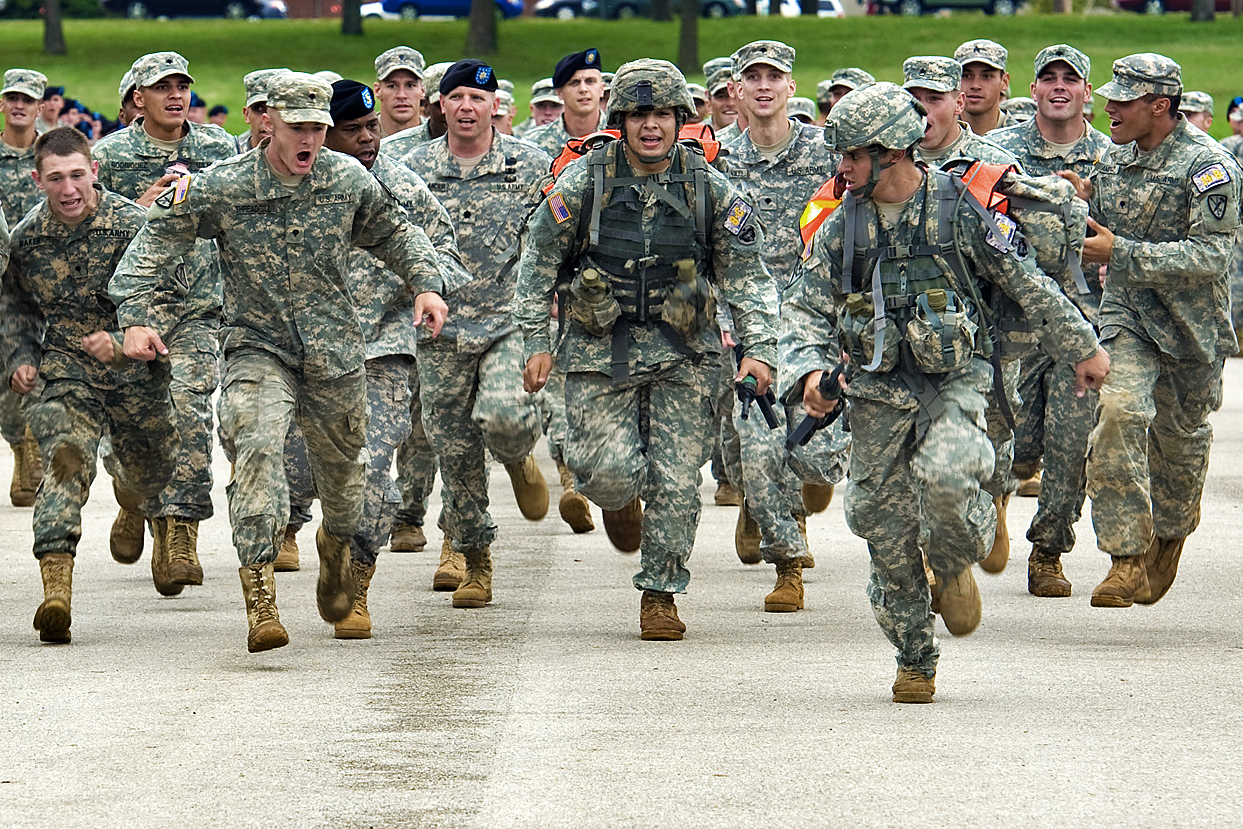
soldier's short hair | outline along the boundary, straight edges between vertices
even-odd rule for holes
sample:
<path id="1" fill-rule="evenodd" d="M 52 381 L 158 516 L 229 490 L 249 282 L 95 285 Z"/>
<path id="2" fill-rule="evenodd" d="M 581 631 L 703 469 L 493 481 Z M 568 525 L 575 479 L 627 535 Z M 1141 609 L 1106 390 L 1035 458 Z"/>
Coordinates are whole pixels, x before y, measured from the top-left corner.
<path id="1" fill-rule="evenodd" d="M 92 159 L 90 146 L 84 134 L 80 131 L 71 127 L 56 127 L 38 136 L 34 145 L 34 160 L 36 169 L 41 170 L 43 160 L 49 156 L 58 156 L 62 157 L 78 154 L 84 155 L 88 161 Z"/>

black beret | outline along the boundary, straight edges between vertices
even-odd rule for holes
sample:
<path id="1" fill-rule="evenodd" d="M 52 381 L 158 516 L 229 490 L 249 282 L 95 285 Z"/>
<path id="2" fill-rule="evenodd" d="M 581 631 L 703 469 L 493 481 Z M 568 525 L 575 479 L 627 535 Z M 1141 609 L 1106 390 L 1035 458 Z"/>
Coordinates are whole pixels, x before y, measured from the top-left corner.
<path id="1" fill-rule="evenodd" d="M 65 92 L 65 86 L 47 86 L 45 90 L 43 98 L 44 101 L 50 100 L 54 96 L 60 95 L 59 96 L 63 97 Z"/>
<path id="2" fill-rule="evenodd" d="M 221 114 L 227 115 L 230 113 L 226 105 L 218 104 L 213 106 L 209 112 L 209 116 L 213 116 Z"/>
<path id="3" fill-rule="evenodd" d="M 343 79 L 331 83 L 333 93 L 329 109 L 333 121 L 338 124 L 344 121 L 362 118 L 375 111 L 375 99 L 371 88 L 364 84 L 350 79 Z"/>
<path id="4" fill-rule="evenodd" d="M 446 70 L 439 85 L 439 92 L 441 96 L 446 96 L 454 89 L 461 86 L 471 87 L 491 92 L 497 91 L 498 85 L 495 73 L 490 65 L 476 59 L 468 59 L 456 62 Z"/>
<path id="5" fill-rule="evenodd" d="M 589 49 L 567 55 L 558 62 L 552 75 L 553 87 L 558 89 L 564 86 L 573 76 L 575 72 L 585 69 L 601 69 L 600 58 L 598 50 L 594 48 Z"/>

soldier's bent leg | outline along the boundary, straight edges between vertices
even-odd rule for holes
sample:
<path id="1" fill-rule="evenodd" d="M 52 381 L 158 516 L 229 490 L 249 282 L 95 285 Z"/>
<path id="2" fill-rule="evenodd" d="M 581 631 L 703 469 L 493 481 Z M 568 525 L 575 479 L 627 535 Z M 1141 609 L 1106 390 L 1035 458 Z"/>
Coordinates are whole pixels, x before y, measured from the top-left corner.
<path id="1" fill-rule="evenodd" d="M 530 454 L 542 432 L 540 408 L 538 398 L 525 392 L 522 387 L 522 335 L 517 331 L 494 343 L 480 358 L 477 371 L 478 384 L 471 416 L 482 435 L 484 444 L 502 464 L 519 463 Z"/>
<path id="2" fill-rule="evenodd" d="M 1014 412 L 1016 424 L 1012 465 L 1034 464 L 1044 456 L 1047 433 L 1053 421 L 1047 413 L 1050 376 L 1054 366 L 1053 361 L 1040 349 L 1025 356 L 1021 362 L 1017 391 L 1021 402 Z"/>
<path id="3" fill-rule="evenodd" d="M 1154 535 L 1162 539 L 1184 539 L 1199 526 L 1201 500 L 1213 436 L 1209 415 L 1220 408 L 1222 400 L 1222 362 L 1175 361 L 1163 357 L 1160 374 L 1155 389 L 1155 414 L 1149 433 L 1149 463 Z"/>
<path id="4" fill-rule="evenodd" d="M 295 417 L 305 437 L 312 474 L 320 500 L 324 529 L 339 539 L 351 540 L 358 531 L 362 516 L 367 458 L 365 450 L 368 419 L 365 369 L 361 369 L 333 379 L 303 378 L 298 390 Z"/>
<path id="5" fill-rule="evenodd" d="M 297 532 L 310 521 L 312 516 L 310 512 L 316 493 L 304 435 L 295 420 L 291 420 L 284 446 L 284 464 L 289 491 L 290 515 L 288 526 Z"/>
<path id="6" fill-rule="evenodd" d="M 735 427 L 740 439 L 742 470 L 741 484 L 746 498 L 746 508 L 759 527 L 761 557 L 769 563 L 799 558 L 808 553 L 794 515 L 805 515 L 798 482 L 787 463 L 784 442 L 786 431 L 786 413 L 783 407 L 773 407 L 779 421 L 777 429 L 770 430 L 757 406 L 753 405 L 747 420 L 741 420 L 741 404 L 730 400 L 733 407 Z"/>
<path id="7" fill-rule="evenodd" d="M 380 548 L 387 543 L 401 500 L 401 494 L 390 474 L 396 449 L 410 433 L 410 412 L 408 380 L 411 358 L 399 354 L 370 360 L 366 363 L 368 408 L 367 446 L 369 456 L 363 510 L 363 519 L 355 536 L 352 551 L 353 560 L 366 569 L 374 565 Z"/>
<path id="8" fill-rule="evenodd" d="M 423 419 L 417 356 L 409 374 L 411 432 L 398 448 L 396 456 L 397 485 L 402 497 L 402 504 L 395 519 L 395 525 L 423 528 L 429 497 L 433 486 L 437 467 L 436 456 L 426 436 Z"/>
<path id="9" fill-rule="evenodd" d="M 1028 540 L 1042 552 L 1060 555 L 1073 549 L 1075 542 L 1074 524 L 1079 520 L 1086 495 L 1086 464 L 1088 441 L 1095 423 L 1098 394 L 1090 389 L 1080 398 L 1074 395 L 1074 367 L 1071 363 L 1057 362 L 1046 372 L 1043 444 L 1044 472 L 1036 514 L 1027 533 Z"/>
<path id="10" fill-rule="evenodd" d="M 6 384 L 0 384 L 0 434 L 10 446 L 16 447 L 24 440 L 27 418 L 23 412 L 24 404 L 24 396 L 12 391 Z"/>
<path id="11" fill-rule="evenodd" d="M 565 462 L 574 475 L 580 492 L 605 510 L 621 510 L 644 491 L 648 474 L 643 442 L 639 432 L 639 385 L 615 387 L 607 375 L 589 372 L 566 373 L 566 403 L 567 431 L 565 447 Z"/>

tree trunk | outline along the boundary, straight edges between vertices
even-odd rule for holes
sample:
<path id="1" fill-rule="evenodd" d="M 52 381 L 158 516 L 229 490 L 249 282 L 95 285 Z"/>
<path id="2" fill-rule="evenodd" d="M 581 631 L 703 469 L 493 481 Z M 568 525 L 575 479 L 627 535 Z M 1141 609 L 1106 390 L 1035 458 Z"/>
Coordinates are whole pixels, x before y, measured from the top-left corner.
<path id="1" fill-rule="evenodd" d="M 43 49 L 45 55 L 67 55 L 67 49 L 63 33 L 62 18 L 62 12 L 60 0 L 45 0 L 45 11 Z"/>
<path id="2" fill-rule="evenodd" d="M 1233 17 L 1238 18 L 1243 12 L 1243 0 L 1231 0 L 1231 12 Z"/>
<path id="3" fill-rule="evenodd" d="M 1191 19 L 1192 22 L 1212 22 L 1215 18 L 1215 7 L 1214 0 L 1193 0 Z"/>
<path id="4" fill-rule="evenodd" d="M 363 36 L 363 25 L 360 7 L 362 0 L 342 0 L 342 21 L 341 34 Z"/>
<path id="5" fill-rule="evenodd" d="M 698 25 L 700 13 L 700 0 L 682 0 L 678 58 L 678 64 L 684 75 L 696 75 L 702 71 L 698 53 Z"/>
<path id="6" fill-rule="evenodd" d="M 1072 0 L 1054 0 L 1052 9 L 1054 13 L 1061 14 L 1069 14 L 1072 10 Z"/>
<path id="7" fill-rule="evenodd" d="M 468 30 L 463 56 L 475 58 L 495 54 L 497 50 L 497 8 L 494 0 L 472 0 L 471 5 Z"/>
<path id="8" fill-rule="evenodd" d="M 652 0 L 651 7 L 651 16 L 653 20 L 667 22 L 672 20 L 672 5 L 671 0 Z"/>

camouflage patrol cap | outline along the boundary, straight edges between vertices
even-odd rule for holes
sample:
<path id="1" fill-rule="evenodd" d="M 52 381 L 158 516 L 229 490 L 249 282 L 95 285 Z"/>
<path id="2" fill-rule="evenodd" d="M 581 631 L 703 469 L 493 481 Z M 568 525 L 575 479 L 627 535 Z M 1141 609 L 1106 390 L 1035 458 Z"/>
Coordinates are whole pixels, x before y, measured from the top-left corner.
<path id="1" fill-rule="evenodd" d="M 709 94 L 713 96 L 732 79 L 733 58 L 725 57 L 718 57 L 710 60 L 703 65 L 703 71 L 706 79 L 705 86 Z"/>
<path id="2" fill-rule="evenodd" d="M 806 123 L 812 123 L 816 120 L 817 112 L 816 103 L 809 98 L 803 97 L 790 97 L 787 102 L 787 108 L 786 113 L 789 118 L 804 119 Z"/>
<path id="3" fill-rule="evenodd" d="M 320 70 L 312 73 L 312 76 L 330 85 L 345 78 L 341 74 L 333 70 L 329 70 Z"/>
<path id="4" fill-rule="evenodd" d="M 985 39 L 978 39 L 964 42 L 954 53 L 954 59 L 964 66 L 970 63 L 977 62 L 982 63 L 1005 72 L 1008 54 L 1007 50 L 999 44 L 993 41 Z"/>
<path id="5" fill-rule="evenodd" d="M 707 91 L 705 87 L 697 83 L 688 82 L 687 87 L 693 100 L 697 103 L 706 103 L 708 99 Z"/>
<path id="6" fill-rule="evenodd" d="M 695 106 L 684 77 L 678 68 L 668 61 L 644 58 L 623 64 L 616 73 L 613 91 L 607 106 L 607 119 L 610 126 L 621 122 L 627 112 L 651 109 L 682 109 L 687 117 L 695 116 Z"/>
<path id="7" fill-rule="evenodd" d="M 1018 122 L 1025 122 L 1034 118 L 1037 110 L 1036 102 L 1030 97 L 1021 96 L 1008 99 L 1000 104 L 1000 108 Z"/>
<path id="8" fill-rule="evenodd" d="M 829 113 L 824 129 L 826 143 L 831 150 L 840 153 L 875 145 L 894 150 L 906 150 L 922 138 L 925 130 L 927 110 L 909 92 L 893 83 L 878 82 L 850 92 L 841 98 Z"/>
<path id="9" fill-rule="evenodd" d="M 1213 98 L 1206 93 L 1201 91 L 1189 91 L 1182 94 L 1179 107 L 1180 112 L 1198 113 L 1203 112 L 1213 116 L 1214 108 Z"/>
<path id="10" fill-rule="evenodd" d="M 131 92 L 135 89 L 135 85 L 133 81 L 133 76 L 132 69 L 128 69 L 122 77 L 119 84 L 118 91 L 118 95 L 122 100 Z"/>
<path id="11" fill-rule="evenodd" d="M 534 83 L 531 88 L 531 93 L 530 104 L 537 104 L 546 102 L 551 103 L 562 104 L 560 97 L 555 93 L 551 78 L 544 78 Z"/>
<path id="12" fill-rule="evenodd" d="M 35 70 L 16 68 L 5 71 L 4 76 L 4 85 L 0 95 L 16 92 L 23 94 L 37 101 L 41 101 L 47 85 L 47 78 L 41 73 Z"/>
<path id="13" fill-rule="evenodd" d="M 505 117 L 515 110 L 515 100 L 512 93 L 503 89 L 498 89 L 496 94 L 497 108 L 495 115 Z"/>
<path id="14" fill-rule="evenodd" d="M 962 65 L 954 59 L 938 56 L 915 56 L 905 60 L 903 66 L 904 82 L 903 87 L 907 90 L 917 88 L 940 92 L 951 92 L 959 89 L 961 85 Z"/>
<path id="15" fill-rule="evenodd" d="M 331 127 L 334 123 L 330 113 L 333 90 L 329 84 L 312 75 L 296 72 L 291 72 L 275 79 L 269 89 L 267 102 L 269 111 L 275 111 L 285 123 L 320 123 Z"/>
<path id="16" fill-rule="evenodd" d="M 832 100 L 831 95 L 832 84 L 830 80 L 823 80 L 818 82 L 815 95 L 815 100 L 817 104 L 826 105 L 830 104 Z"/>
<path id="17" fill-rule="evenodd" d="M 874 76 L 862 69 L 855 67 L 847 67 L 835 70 L 828 82 L 828 89 L 837 86 L 843 86 L 851 90 L 876 82 Z"/>
<path id="18" fill-rule="evenodd" d="M 602 85 L 605 90 L 610 90 L 616 74 L 612 72 L 602 72 L 601 75 Z"/>
<path id="19" fill-rule="evenodd" d="M 145 55 L 136 60 L 130 69 L 135 87 L 139 89 L 151 86 L 163 79 L 175 75 L 184 75 L 193 84 L 194 78 L 188 73 L 188 61 L 182 56 L 175 52 L 158 52 Z"/>
<path id="20" fill-rule="evenodd" d="M 426 67 L 423 78 L 426 97 L 430 104 L 437 102 L 440 98 L 440 84 L 446 71 L 452 66 L 454 62 L 442 62 Z"/>
<path id="21" fill-rule="evenodd" d="M 1034 62 L 1034 73 L 1037 78 L 1045 68 L 1055 62 L 1060 61 L 1069 65 L 1081 79 L 1087 80 L 1090 78 L 1091 64 L 1090 59 L 1082 52 L 1066 44 L 1060 44 L 1044 48 L 1037 55 Z"/>
<path id="22" fill-rule="evenodd" d="M 406 46 L 396 46 L 380 54 L 374 61 L 377 81 L 382 81 L 395 71 L 402 69 L 409 71 L 422 81 L 424 76 L 425 62 L 423 55 L 413 48 Z"/>
<path id="23" fill-rule="evenodd" d="M 1130 101 L 1149 94 L 1176 96 L 1182 93 L 1181 72 L 1179 65 L 1169 58 L 1155 53 L 1139 53 L 1115 60 L 1113 64 L 1113 79 L 1098 90 L 1098 94 L 1109 100 Z"/>
<path id="24" fill-rule="evenodd" d="M 269 87 L 275 79 L 291 72 L 288 68 L 274 68 L 253 71 L 244 76 L 243 81 L 246 96 L 244 106 L 250 107 L 257 103 L 267 101 Z"/>
<path id="25" fill-rule="evenodd" d="M 498 93 L 502 91 L 509 93 L 512 99 L 515 87 L 511 80 L 497 78 Z"/>
<path id="26" fill-rule="evenodd" d="M 768 40 L 758 40 L 745 45 L 735 52 L 732 59 L 732 70 L 735 77 L 740 77 L 747 68 L 759 64 L 768 65 L 791 74 L 795 59 L 795 49 L 780 41 Z"/>

